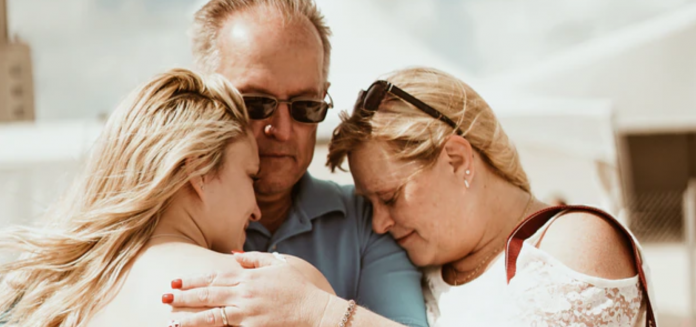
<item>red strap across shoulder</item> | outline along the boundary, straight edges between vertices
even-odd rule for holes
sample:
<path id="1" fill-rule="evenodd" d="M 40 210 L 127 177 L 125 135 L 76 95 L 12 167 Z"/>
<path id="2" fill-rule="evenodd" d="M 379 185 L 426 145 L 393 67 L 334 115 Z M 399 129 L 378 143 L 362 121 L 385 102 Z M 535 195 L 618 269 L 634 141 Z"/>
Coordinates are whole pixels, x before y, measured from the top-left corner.
<path id="1" fill-rule="evenodd" d="M 517 259 L 522 249 L 523 244 L 525 240 L 532 236 L 552 218 L 562 211 L 567 210 L 589 212 L 594 214 L 608 221 L 620 231 L 624 233 L 631 243 L 634 260 L 640 281 L 643 288 L 647 306 L 646 321 L 646 326 L 651 327 L 656 327 L 656 321 L 652 305 L 649 297 L 647 280 L 644 273 L 641 254 L 634 239 L 625 227 L 618 222 L 613 216 L 599 209 L 591 207 L 585 206 L 564 205 L 546 208 L 533 214 L 520 223 L 511 234 L 508 238 L 506 248 L 505 258 L 508 284 L 516 274 L 516 269 Z"/>

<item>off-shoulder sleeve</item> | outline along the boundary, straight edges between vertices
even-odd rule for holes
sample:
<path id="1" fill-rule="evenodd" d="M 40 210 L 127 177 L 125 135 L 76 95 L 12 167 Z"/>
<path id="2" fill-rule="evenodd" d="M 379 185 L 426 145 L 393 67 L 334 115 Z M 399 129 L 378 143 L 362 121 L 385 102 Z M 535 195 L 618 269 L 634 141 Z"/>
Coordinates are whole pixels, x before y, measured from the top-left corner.
<path id="1" fill-rule="evenodd" d="M 545 252 L 526 243 L 518 259 L 518 272 L 511 281 L 508 288 L 512 319 L 526 326 L 572 326 L 576 327 L 627 326 L 635 326 L 642 321 L 645 311 L 642 291 L 638 277 L 616 280 L 611 280 L 585 275 L 571 269 Z"/>

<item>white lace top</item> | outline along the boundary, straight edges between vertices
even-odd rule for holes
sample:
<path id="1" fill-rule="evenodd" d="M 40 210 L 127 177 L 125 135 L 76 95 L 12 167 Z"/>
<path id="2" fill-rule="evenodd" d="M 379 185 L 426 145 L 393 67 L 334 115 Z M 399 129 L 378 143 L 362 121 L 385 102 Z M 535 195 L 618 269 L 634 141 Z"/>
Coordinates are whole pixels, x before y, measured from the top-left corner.
<path id="1" fill-rule="evenodd" d="M 610 280 L 590 276 L 574 271 L 535 246 L 539 233 L 525 242 L 517 261 L 517 271 L 515 277 L 507 285 L 504 255 L 500 255 L 486 272 L 476 279 L 464 285 L 454 287 L 443 281 L 441 267 L 429 268 L 424 271 L 424 293 L 431 327 L 488 326 L 571 326 L 575 327 L 626 326 L 644 326 L 645 306 L 638 276 L 621 280 Z M 542 230 L 555 220 L 551 220 Z"/>

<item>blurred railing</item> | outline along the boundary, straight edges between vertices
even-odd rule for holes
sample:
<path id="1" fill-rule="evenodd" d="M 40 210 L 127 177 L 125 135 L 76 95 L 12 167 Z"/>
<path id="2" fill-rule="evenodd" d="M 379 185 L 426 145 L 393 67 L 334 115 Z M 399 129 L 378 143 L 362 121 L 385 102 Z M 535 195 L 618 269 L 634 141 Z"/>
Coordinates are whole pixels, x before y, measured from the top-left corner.
<path id="1" fill-rule="evenodd" d="M 687 190 L 683 194 L 684 221 L 686 242 L 688 258 L 689 281 L 690 293 L 689 317 L 692 327 L 696 321 L 696 179 L 692 179 L 689 183 Z"/>

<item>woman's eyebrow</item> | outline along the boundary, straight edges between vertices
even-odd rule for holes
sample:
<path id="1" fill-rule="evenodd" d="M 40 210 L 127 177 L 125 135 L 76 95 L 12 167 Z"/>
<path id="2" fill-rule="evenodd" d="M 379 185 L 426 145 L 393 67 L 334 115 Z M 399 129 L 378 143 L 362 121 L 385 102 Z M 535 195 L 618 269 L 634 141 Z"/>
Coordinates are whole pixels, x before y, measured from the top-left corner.
<path id="1" fill-rule="evenodd" d="M 404 187 L 405 185 L 405 183 L 403 183 L 395 189 L 388 189 L 380 191 L 376 191 L 375 194 L 380 195 L 394 194 L 395 195 L 399 194 Z"/>
<path id="2" fill-rule="evenodd" d="M 392 187 L 385 188 L 378 190 L 374 191 L 364 190 L 356 186 L 355 189 L 354 194 L 361 196 L 367 197 L 372 194 L 380 196 L 391 193 L 398 193 L 402 190 L 406 183 L 403 183 L 400 185 L 395 189 Z"/>

